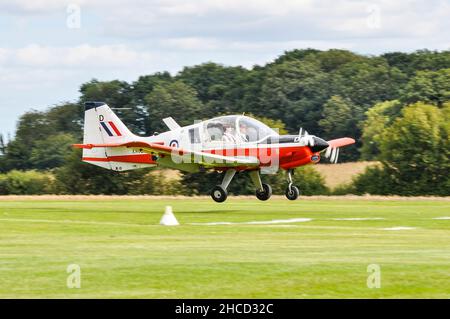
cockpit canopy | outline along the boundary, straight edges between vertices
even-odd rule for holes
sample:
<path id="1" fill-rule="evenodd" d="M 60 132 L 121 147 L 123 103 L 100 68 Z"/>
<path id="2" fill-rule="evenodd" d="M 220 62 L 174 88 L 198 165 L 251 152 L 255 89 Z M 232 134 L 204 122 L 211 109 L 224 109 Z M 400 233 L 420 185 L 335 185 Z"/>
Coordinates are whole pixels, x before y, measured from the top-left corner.
<path id="1" fill-rule="evenodd" d="M 204 143 L 211 143 L 218 142 L 225 143 L 235 143 L 258 142 L 270 136 L 278 136 L 278 133 L 261 122 L 249 117 L 234 115 L 224 116 L 214 118 L 204 122 L 203 133 L 204 131 Z"/>

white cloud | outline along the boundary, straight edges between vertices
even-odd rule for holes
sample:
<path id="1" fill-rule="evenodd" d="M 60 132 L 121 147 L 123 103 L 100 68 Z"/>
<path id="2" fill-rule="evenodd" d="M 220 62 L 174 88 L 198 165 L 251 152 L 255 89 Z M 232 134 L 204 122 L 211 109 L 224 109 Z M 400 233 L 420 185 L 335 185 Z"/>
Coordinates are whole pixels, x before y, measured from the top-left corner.
<path id="1" fill-rule="evenodd" d="M 355 48 L 355 43 L 350 41 L 343 42 L 335 41 L 313 40 L 279 41 L 264 41 L 252 42 L 223 40 L 216 38 L 187 37 L 185 38 L 171 38 L 162 40 L 159 42 L 162 47 L 179 51 L 195 51 L 199 52 L 204 51 L 218 51 L 231 53 L 248 52 L 256 53 L 261 52 L 276 52 L 282 50 L 289 50 L 297 48 L 315 48 L 325 50 L 333 48 L 350 49 Z"/>
<path id="2" fill-rule="evenodd" d="M 378 0 L 357 1 L 349 0 L 195 0 L 130 0 L 126 2 L 114 0 L 0 0 L 0 12 L 6 13 L 10 9 L 25 15 L 30 12 L 34 14 L 65 13 L 68 3 L 80 4 L 83 23 L 87 15 L 95 15 L 97 21 L 106 36 L 123 39 L 144 38 L 201 38 L 232 39 L 236 41 L 253 40 L 260 41 L 333 40 L 337 39 L 386 37 L 444 37 L 448 38 L 450 2 L 441 0 L 406 0 L 400 1 Z M 374 13 L 369 8 L 379 8 L 380 27 L 375 28 L 368 27 L 368 21 Z"/>
<path id="3" fill-rule="evenodd" d="M 3 11 L 8 11 L 16 13 L 46 13 L 54 11 L 65 7 L 70 2 L 62 0 L 35 0 L 31 1 L 25 0 L 0 0 L 0 9 Z M 76 3 L 77 1 L 75 0 L 71 3 Z"/>
<path id="4" fill-rule="evenodd" d="M 182 50 L 199 50 L 203 51 L 214 50 L 221 48 L 221 44 L 219 40 L 213 38 L 191 37 L 186 37 L 182 38 L 171 38 L 165 39 L 160 41 L 160 44 L 164 47 L 171 49 Z"/>
<path id="5" fill-rule="evenodd" d="M 275 1 L 271 0 L 248 0 L 244 1 L 240 0 L 196 0 L 187 2 L 180 0 L 159 1 L 160 6 L 160 13 L 164 13 L 172 15 L 202 15 L 213 12 L 232 13 L 251 15 L 257 15 L 261 14 L 266 15 L 283 15 L 308 9 L 312 5 L 312 0 L 279 0 Z"/>
<path id="6" fill-rule="evenodd" d="M 1 48 L 0 49 L 0 65 L 1 65 L 6 62 L 7 58 L 9 54 L 9 51 L 7 49 Z"/>
<path id="7" fill-rule="evenodd" d="M 126 4 L 126 8 L 133 8 L 137 12 L 147 9 L 152 9 L 155 13 L 178 16 L 183 15 L 198 15 L 207 14 L 213 12 L 257 14 L 279 15 L 295 11 L 302 10 L 310 6 L 314 2 L 311 0 L 248 0 L 244 1 L 240 0 L 193 0 L 189 1 L 181 0 L 129 0 Z M 0 0 L 0 8 L 14 10 L 17 12 L 30 13 L 47 13 L 56 11 L 66 7 L 70 4 L 76 4 L 88 8 L 102 9 L 108 11 L 123 8 L 125 2 L 118 0 L 35 0 L 31 1 L 27 0 Z"/>
<path id="8" fill-rule="evenodd" d="M 95 46 L 84 44 L 71 47 L 60 47 L 44 46 L 33 44 L 22 48 L 14 49 L 0 48 L 0 63 L 10 65 L 23 66 L 41 68 L 93 68 L 117 68 L 134 66 L 149 63 L 153 64 L 157 62 L 157 57 L 153 54 L 149 52 L 142 52 L 131 49 L 124 45 L 105 45 Z"/>

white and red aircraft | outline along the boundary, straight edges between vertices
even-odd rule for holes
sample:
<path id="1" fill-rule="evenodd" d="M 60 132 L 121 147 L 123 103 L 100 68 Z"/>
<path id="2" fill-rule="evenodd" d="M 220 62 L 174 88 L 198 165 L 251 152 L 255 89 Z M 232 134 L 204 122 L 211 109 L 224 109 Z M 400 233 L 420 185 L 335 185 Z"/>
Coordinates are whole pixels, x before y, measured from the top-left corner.
<path id="1" fill-rule="evenodd" d="M 84 140 L 82 144 L 75 144 L 74 147 L 83 149 L 83 161 L 111 170 L 118 171 L 132 170 L 147 167 L 162 166 L 189 172 L 201 172 L 209 169 L 224 173 L 223 182 L 212 189 L 211 196 L 217 202 L 224 202 L 227 197 L 227 188 L 236 172 L 248 171 L 256 189 L 256 197 L 261 200 L 268 200 L 273 192 L 270 185 L 261 182 L 260 173 L 276 173 L 280 168 L 287 170 L 288 184 L 285 194 L 290 201 L 299 197 L 299 190 L 292 182 L 293 169 L 300 166 L 319 162 L 322 151 L 333 163 L 337 162 L 340 147 L 354 144 L 355 140 L 351 138 L 342 138 L 326 141 L 301 130 L 298 135 L 281 135 L 261 122 L 249 117 L 241 115 L 222 116 L 181 127 L 171 117 L 163 119 L 170 131 L 147 137 L 142 137 L 132 134 L 106 103 L 100 102 L 85 102 Z"/>

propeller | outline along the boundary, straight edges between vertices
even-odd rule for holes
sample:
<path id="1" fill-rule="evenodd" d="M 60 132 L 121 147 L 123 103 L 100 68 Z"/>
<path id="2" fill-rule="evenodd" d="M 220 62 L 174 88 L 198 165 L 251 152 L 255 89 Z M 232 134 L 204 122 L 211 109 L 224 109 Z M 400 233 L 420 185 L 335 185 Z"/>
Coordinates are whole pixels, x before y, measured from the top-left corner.
<path id="1" fill-rule="evenodd" d="M 300 128 L 299 130 L 298 139 L 299 143 L 303 145 L 304 146 L 314 146 L 314 136 L 310 135 L 309 135 L 307 131 Z"/>
<path id="2" fill-rule="evenodd" d="M 335 164 L 338 162 L 339 152 L 339 147 L 334 147 L 330 146 L 326 149 L 325 156 L 325 157 L 330 159 L 330 162 Z"/>

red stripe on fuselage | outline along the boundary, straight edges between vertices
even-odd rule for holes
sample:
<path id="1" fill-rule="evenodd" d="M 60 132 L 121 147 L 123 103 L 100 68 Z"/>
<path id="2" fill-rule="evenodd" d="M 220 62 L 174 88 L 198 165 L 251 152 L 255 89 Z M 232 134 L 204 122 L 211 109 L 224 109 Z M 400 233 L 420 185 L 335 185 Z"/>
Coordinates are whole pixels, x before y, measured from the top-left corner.
<path id="1" fill-rule="evenodd" d="M 130 155 L 112 156 L 104 158 L 90 157 L 83 157 L 83 161 L 102 162 L 122 162 L 129 163 L 150 164 L 156 164 L 156 162 L 152 160 L 152 158 L 150 154 L 137 154 L 133 155 Z"/>
<path id="2" fill-rule="evenodd" d="M 249 148 L 243 148 L 217 149 L 203 150 L 203 152 L 208 153 L 226 156 L 256 156 L 261 163 L 261 166 L 267 166 L 273 164 L 270 160 L 270 156 L 278 156 L 279 164 L 281 167 L 286 169 L 304 165 L 311 163 L 311 157 L 313 154 L 309 147 L 301 146 L 284 146 L 280 147 L 271 147 Z M 84 161 L 103 162 L 123 162 L 130 163 L 153 164 L 157 164 L 152 159 L 151 154 L 136 154 L 132 155 L 111 156 L 106 158 L 87 157 L 83 158 Z"/>
<path id="3" fill-rule="evenodd" d="M 118 136 L 122 136 L 121 132 L 118 129 L 115 125 L 114 122 L 110 121 L 107 123 L 109 123 L 111 127 L 117 135 Z"/>
<path id="4" fill-rule="evenodd" d="M 203 150 L 203 152 L 225 156 L 250 156 L 257 157 L 261 164 L 261 166 L 266 166 L 274 164 L 266 161 L 272 156 L 277 156 L 281 167 L 291 167 L 290 163 L 299 166 L 308 164 L 313 153 L 311 151 L 309 147 L 295 145 L 295 146 L 264 147 L 250 148 L 239 148 L 217 149 Z"/>

